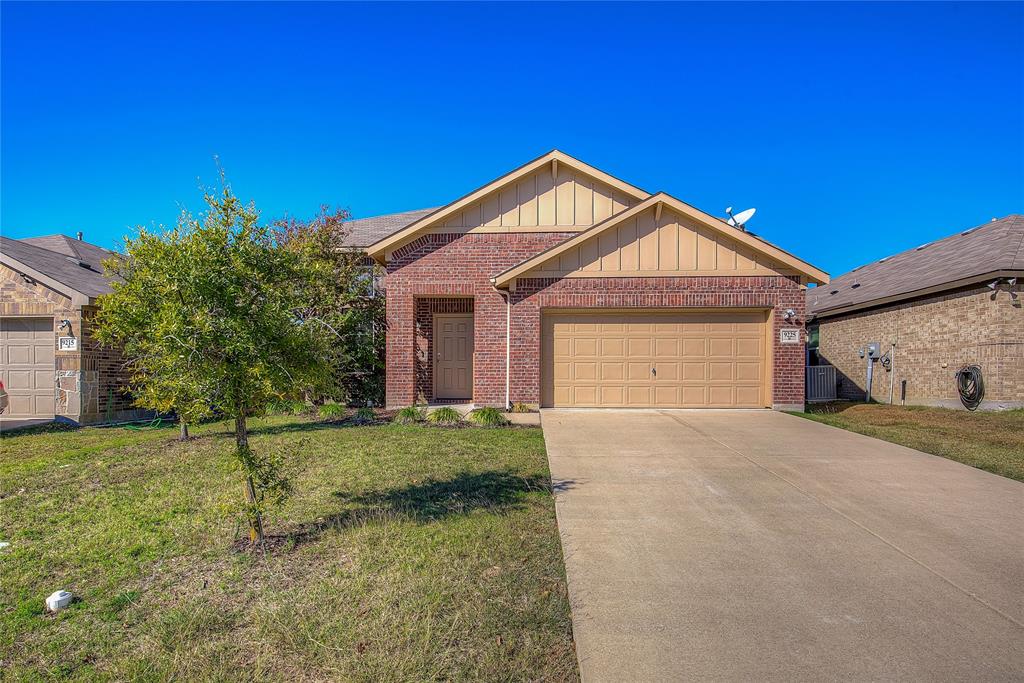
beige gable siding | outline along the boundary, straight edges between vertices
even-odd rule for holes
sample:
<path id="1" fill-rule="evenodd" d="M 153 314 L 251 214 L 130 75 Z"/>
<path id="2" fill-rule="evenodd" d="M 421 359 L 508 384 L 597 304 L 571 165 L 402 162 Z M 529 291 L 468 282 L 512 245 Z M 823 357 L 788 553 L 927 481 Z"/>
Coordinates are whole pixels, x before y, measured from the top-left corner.
<path id="1" fill-rule="evenodd" d="M 553 258 L 529 274 L 535 277 L 592 277 L 710 275 L 765 275 L 790 274 L 789 270 L 765 256 L 666 207 L 657 217 L 656 208 L 652 207 Z"/>
<path id="2" fill-rule="evenodd" d="M 451 217 L 442 224 L 431 227 L 430 232 L 469 232 L 564 231 L 576 231 L 585 229 L 633 205 L 635 201 L 622 192 L 584 174 L 562 165 L 557 168 L 557 175 L 553 175 L 551 165 L 547 165 L 508 186 L 493 192 Z"/>

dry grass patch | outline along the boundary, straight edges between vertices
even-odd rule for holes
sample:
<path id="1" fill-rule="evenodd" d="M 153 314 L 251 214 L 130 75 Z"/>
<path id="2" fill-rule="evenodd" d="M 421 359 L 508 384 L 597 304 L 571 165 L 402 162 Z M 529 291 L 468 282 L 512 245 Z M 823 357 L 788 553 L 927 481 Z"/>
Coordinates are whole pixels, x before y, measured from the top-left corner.
<path id="1" fill-rule="evenodd" d="M 286 452 L 297 493 L 267 521 L 272 536 L 266 556 L 235 546 L 245 529 L 238 509 L 241 487 L 230 460 L 230 436 L 221 424 L 198 427 L 194 441 L 178 444 L 174 428 L 141 432 L 99 429 L 5 437 L 0 444 L 0 538 L 13 544 L 0 552 L 4 588 L 0 595 L 0 679 L 342 680 L 577 680 L 564 574 L 541 430 L 440 429 L 400 425 L 349 426 L 311 422 L 295 417 L 273 417 L 255 424 L 253 447 Z M 59 615 L 43 614 L 44 596 L 61 587 L 82 598 Z"/>
<path id="2" fill-rule="evenodd" d="M 876 404 L 837 403 L 810 407 L 810 412 L 796 414 L 807 418 L 951 459 L 1003 476 L 1024 482 L 1024 410 L 992 412 L 978 412 L 914 406 L 895 406 Z"/>

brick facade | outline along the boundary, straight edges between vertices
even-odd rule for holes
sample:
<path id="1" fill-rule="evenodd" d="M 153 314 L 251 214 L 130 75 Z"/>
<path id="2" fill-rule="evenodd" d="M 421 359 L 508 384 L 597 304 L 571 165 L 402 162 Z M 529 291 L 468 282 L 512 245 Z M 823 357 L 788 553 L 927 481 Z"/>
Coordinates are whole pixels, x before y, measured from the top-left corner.
<path id="1" fill-rule="evenodd" d="M 93 336 L 93 322 L 96 311 L 95 307 L 74 305 L 69 297 L 42 284 L 25 278 L 18 272 L 6 266 L 0 266 L 0 317 L 45 317 L 53 319 L 55 352 L 54 368 L 55 378 L 55 416 L 80 424 L 91 424 L 129 419 L 145 414 L 134 406 L 130 395 L 126 393 L 127 378 L 122 355 L 115 349 L 102 346 Z M 69 320 L 71 327 L 70 335 L 79 337 L 78 351 L 63 351 L 56 349 L 58 336 L 70 334 L 58 328 L 62 320 Z"/>
<path id="2" fill-rule="evenodd" d="M 965 364 L 978 364 L 982 368 L 985 385 L 985 408 L 1024 406 L 1024 308 L 1019 297 L 1015 302 L 1006 290 L 995 292 L 984 286 L 974 286 L 878 308 L 819 320 L 819 356 L 823 362 L 835 366 L 839 383 L 838 396 L 861 401 L 866 397 L 866 360 L 859 357 L 858 350 L 870 342 L 879 342 L 883 354 L 895 348 L 892 370 L 887 370 L 876 362 L 873 370 L 872 399 L 888 403 L 891 382 L 894 403 L 900 403 L 900 381 L 907 380 L 907 404 L 961 407 L 954 378 L 956 371 Z"/>
<path id="3" fill-rule="evenodd" d="M 460 306 L 474 313 L 473 402 L 479 405 L 504 406 L 505 398 L 506 302 L 490 282 L 491 277 L 574 235 L 569 233 L 426 234 L 395 252 L 387 268 L 386 286 L 388 330 L 387 347 L 387 406 L 396 408 L 432 398 L 432 314 L 440 306 Z M 804 399 L 804 352 L 802 344 L 779 345 L 779 328 L 789 325 L 803 326 L 805 303 L 804 289 L 795 278 L 779 276 L 693 277 L 521 279 L 512 295 L 511 376 L 511 401 L 532 404 L 540 402 L 540 318 L 544 308 L 758 308 L 772 311 L 772 397 L 775 407 L 801 407 Z M 782 312 L 789 308 L 797 312 L 794 322 L 784 322 Z M 461 299 L 460 303 L 444 304 L 444 298 Z"/>

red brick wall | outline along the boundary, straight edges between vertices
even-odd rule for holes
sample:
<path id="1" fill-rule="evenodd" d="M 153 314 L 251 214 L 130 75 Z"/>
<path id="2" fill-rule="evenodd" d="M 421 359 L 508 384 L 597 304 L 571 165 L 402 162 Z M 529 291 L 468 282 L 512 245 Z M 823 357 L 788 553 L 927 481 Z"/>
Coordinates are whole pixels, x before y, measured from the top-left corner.
<path id="1" fill-rule="evenodd" d="M 436 303 L 416 303 L 441 297 L 473 296 L 474 300 L 474 403 L 501 406 L 505 400 L 505 337 L 506 303 L 490 284 L 490 277 L 572 236 L 566 233 L 484 233 L 464 235 L 427 235 L 396 252 L 388 268 L 386 283 L 388 329 L 387 352 L 387 404 L 393 408 L 431 397 L 425 378 L 429 372 L 430 352 L 422 317 Z M 803 288 L 791 277 L 671 277 L 667 278 L 618 278 L 522 279 L 513 295 L 511 401 L 538 404 L 540 397 L 540 317 L 542 308 L 625 308 L 734 307 L 774 309 L 773 351 L 773 404 L 780 406 L 799 406 L 804 402 L 804 344 L 780 345 L 778 339 L 781 326 L 803 325 L 805 300 Z M 791 307 L 797 314 L 796 323 L 783 322 L 781 313 Z"/>
<path id="2" fill-rule="evenodd" d="M 439 234 L 425 235 L 396 251 L 388 265 L 385 283 L 388 331 L 386 393 L 388 407 L 411 405 L 422 398 L 417 393 L 417 377 L 424 377 L 429 360 L 421 343 L 417 341 L 416 320 L 416 299 L 471 296 L 474 301 L 474 401 L 481 404 L 501 405 L 504 401 L 505 305 L 503 297 L 493 288 L 489 278 L 570 237 L 574 233 L 479 233 L 475 234 Z"/>

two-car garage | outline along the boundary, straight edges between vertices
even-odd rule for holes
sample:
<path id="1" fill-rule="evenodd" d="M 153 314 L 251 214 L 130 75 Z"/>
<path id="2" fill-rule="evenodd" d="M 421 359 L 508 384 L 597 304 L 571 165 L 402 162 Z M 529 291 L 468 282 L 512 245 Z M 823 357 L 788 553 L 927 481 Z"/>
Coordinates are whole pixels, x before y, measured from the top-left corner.
<path id="1" fill-rule="evenodd" d="M 768 390 L 769 362 L 767 357 L 769 312 L 764 310 L 722 311 L 557 311 L 545 312 L 542 319 L 541 357 L 542 406 L 553 407 L 761 408 L 772 405 Z"/>

